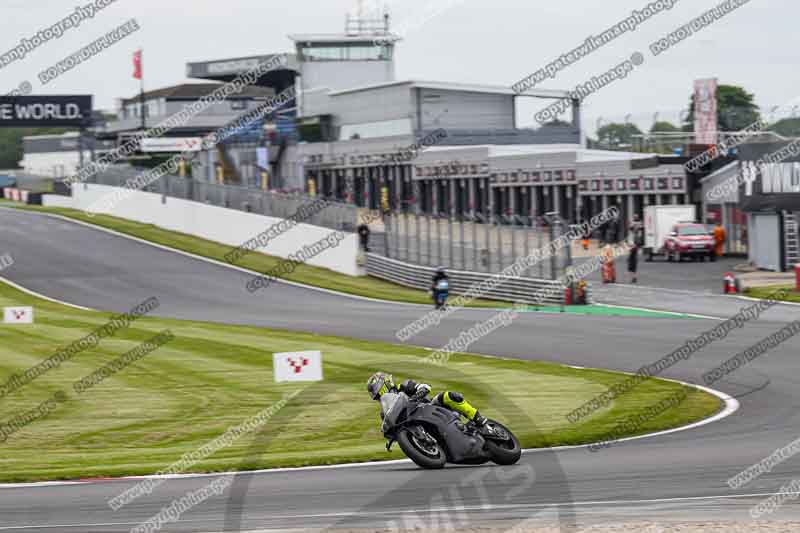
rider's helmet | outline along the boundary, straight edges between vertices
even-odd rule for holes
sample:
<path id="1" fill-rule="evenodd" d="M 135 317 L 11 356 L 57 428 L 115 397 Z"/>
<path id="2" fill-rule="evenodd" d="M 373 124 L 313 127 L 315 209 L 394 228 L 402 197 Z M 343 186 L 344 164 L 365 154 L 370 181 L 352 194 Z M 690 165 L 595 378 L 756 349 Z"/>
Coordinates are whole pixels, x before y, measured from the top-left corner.
<path id="1" fill-rule="evenodd" d="M 439 274 L 445 274 L 446 272 L 446 270 L 444 266 L 438 266 L 436 269 L 436 273 Z"/>
<path id="2" fill-rule="evenodd" d="M 377 372 L 369 378 L 367 385 L 367 389 L 373 400 L 379 400 L 381 396 L 387 392 L 396 388 L 392 378 L 392 375 L 381 372 Z"/>

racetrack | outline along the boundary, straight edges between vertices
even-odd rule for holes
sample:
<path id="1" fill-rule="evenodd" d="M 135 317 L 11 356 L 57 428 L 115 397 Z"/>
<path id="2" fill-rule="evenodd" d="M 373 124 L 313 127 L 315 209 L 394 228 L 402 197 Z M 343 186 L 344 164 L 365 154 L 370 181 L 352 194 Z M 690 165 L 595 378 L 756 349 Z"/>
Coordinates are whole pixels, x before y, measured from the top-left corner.
<path id="1" fill-rule="evenodd" d="M 575 515 L 582 521 L 617 522 L 630 519 L 749 520 L 748 509 L 800 474 L 796 461 L 790 460 L 740 490 L 729 489 L 725 480 L 797 438 L 800 425 L 796 358 L 800 342 L 793 338 L 714 386 L 741 399 L 741 410 L 724 420 L 692 430 L 625 443 L 593 454 L 582 448 L 528 453 L 515 468 L 451 467 L 439 472 L 424 472 L 409 464 L 380 464 L 347 468 L 240 474 L 231 489 L 184 514 L 168 531 L 227 531 L 320 526 L 389 528 L 396 519 L 401 528 L 413 514 L 430 524 L 434 518 L 449 519 L 454 526 L 500 519 L 524 520 L 555 503 L 562 521 Z M 244 288 L 250 275 L 72 223 L 32 213 L 0 209 L 0 250 L 11 252 L 16 264 L 1 274 L 26 288 L 76 305 L 121 312 L 156 294 L 162 304 L 156 314 L 169 317 L 266 326 L 395 342 L 394 332 L 427 312 L 427 307 L 374 302 L 279 283 L 251 295 Z M 651 363 L 717 323 L 709 320 L 567 316 L 530 313 L 471 346 L 468 351 L 630 371 Z M 61 531 L 127 531 L 187 492 L 209 483 L 214 477 L 171 478 L 154 492 L 115 512 L 105 502 L 136 482 L 131 480 L 98 481 L 79 485 L 0 487 L 0 530 Z M 800 307 L 781 305 L 666 371 L 665 376 L 699 384 L 701 374 L 800 317 Z M 637 288 L 599 294 L 618 303 L 729 317 L 749 302 L 722 296 L 704 296 Z M 411 343 L 435 348 L 496 311 L 472 309 L 459 312 L 413 339 Z M 798 506 L 790 500 L 772 518 L 798 517 Z M 634 291 L 647 291 L 653 305 Z M 555 515 L 543 513 L 542 520 L 555 520 Z"/>

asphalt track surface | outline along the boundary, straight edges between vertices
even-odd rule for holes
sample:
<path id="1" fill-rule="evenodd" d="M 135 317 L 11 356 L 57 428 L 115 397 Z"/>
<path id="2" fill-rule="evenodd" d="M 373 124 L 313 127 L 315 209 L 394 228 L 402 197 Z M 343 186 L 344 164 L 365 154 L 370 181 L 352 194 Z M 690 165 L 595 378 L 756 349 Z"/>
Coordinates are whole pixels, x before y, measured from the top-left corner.
<path id="1" fill-rule="evenodd" d="M 748 509 L 800 475 L 800 462 L 794 457 L 739 490 L 729 489 L 725 480 L 800 437 L 799 339 L 795 337 L 719 382 L 714 387 L 740 399 L 740 410 L 721 421 L 690 430 L 620 444 L 594 454 L 583 448 L 528 453 L 515 467 L 452 467 L 429 473 L 404 462 L 344 468 L 238 474 L 231 488 L 183 514 L 178 522 L 163 527 L 165 531 L 197 532 L 330 527 L 401 528 L 408 526 L 459 527 L 498 521 L 610 523 L 628 520 L 750 520 Z M 273 327 L 394 342 L 394 331 L 428 311 L 426 307 L 366 301 L 279 283 L 252 295 L 244 289 L 250 275 L 64 221 L 33 213 L 0 209 L 0 251 L 11 253 L 16 263 L 1 275 L 26 288 L 76 305 L 121 312 L 154 295 L 161 301 L 158 316 Z M 472 352 L 631 371 L 654 361 L 718 323 L 712 320 L 583 316 L 530 313 L 470 346 Z M 171 478 L 153 492 L 114 512 L 105 502 L 135 484 L 135 480 L 95 481 L 72 485 L 0 487 L 0 531 L 126 531 L 153 516 L 177 498 L 212 481 L 215 477 Z M 666 371 L 664 376 L 700 384 L 701 374 L 800 317 L 800 307 L 780 305 Z M 619 287 L 603 292 L 604 301 L 726 317 L 751 303 L 730 297 Z M 493 314 L 492 310 L 463 310 L 414 338 L 412 344 L 434 347 Z M 787 502 L 769 519 L 796 519 L 800 514 L 796 501 Z"/>

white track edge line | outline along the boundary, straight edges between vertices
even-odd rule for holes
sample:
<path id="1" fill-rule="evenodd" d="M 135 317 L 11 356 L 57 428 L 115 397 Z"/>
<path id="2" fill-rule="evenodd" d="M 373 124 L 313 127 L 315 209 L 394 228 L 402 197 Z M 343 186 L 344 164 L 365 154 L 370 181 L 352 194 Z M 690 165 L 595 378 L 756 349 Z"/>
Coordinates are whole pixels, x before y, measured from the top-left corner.
<path id="1" fill-rule="evenodd" d="M 93 309 L 74 304 L 44 295 L 29 289 L 10 280 L 0 275 L 0 281 L 7 284 L 20 291 L 32 296 L 51 302 L 67 306 L 73 308 L 86 311 L 96 311 Z"/>
<path id="2" fill-rule="evenodd" d="M 412 463 L 411 459 L 401 459 L 385 461 L 375 461 L 329 465 L 323 465 L 252 470 L 227 472 L 132 476 L 97 480 L 83 480 L 36 482 L 28 483 L 0 484 L 0 489 L 27 488 L 33 488 L 114 482 L 122 482 L 147 479 L 186 479 L 243 475 L 255 475 L 275 473 L 297 472 L 356 468 L 369 466 L 378 467 Z M 715 396 L 722 400 L 725 406 L 721 411 L 710 417 L 682 426 L 661 431 L 614 440 L 614 444 L 622 442 L 645 439 L 698 428 L 726 418 L 736 412 L 740 406 L 738 400 L 722 392 L 706 387 L 667 378 L 657 378 L 696 388 Z M 586 448 L 598 443 L 588 443 L 586 444 L 562 446 L 547 448 L 532 448 L 522 450 L 522 454 L 565 451 Z"/>

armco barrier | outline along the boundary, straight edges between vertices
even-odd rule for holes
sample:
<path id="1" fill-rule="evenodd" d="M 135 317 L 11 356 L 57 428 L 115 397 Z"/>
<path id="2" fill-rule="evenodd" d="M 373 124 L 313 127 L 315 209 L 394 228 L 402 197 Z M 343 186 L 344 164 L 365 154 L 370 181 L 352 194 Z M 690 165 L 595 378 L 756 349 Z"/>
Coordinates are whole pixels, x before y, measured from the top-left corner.
<path id="1" fill-rule="evenodd" d="M 564 287 L 557 281 L 535 279 L 531 278 L 506 278 L 493 289 L 480 296 L 488 299 L 519 302 L 530 304 L 560 304 L 564 302 L 565 294 Z M 367 273 L 372 276 L 413 288 L 422 289 L 429 289 L 435 269 L 403 262 L 368 252 L 366 263 Z M 491 277 L 492 274 L 448 270 L 451 294 L 463 294 L 472 286 Z M 539 294 L 546 294 L 545 298 L 539 299 Z"/>

